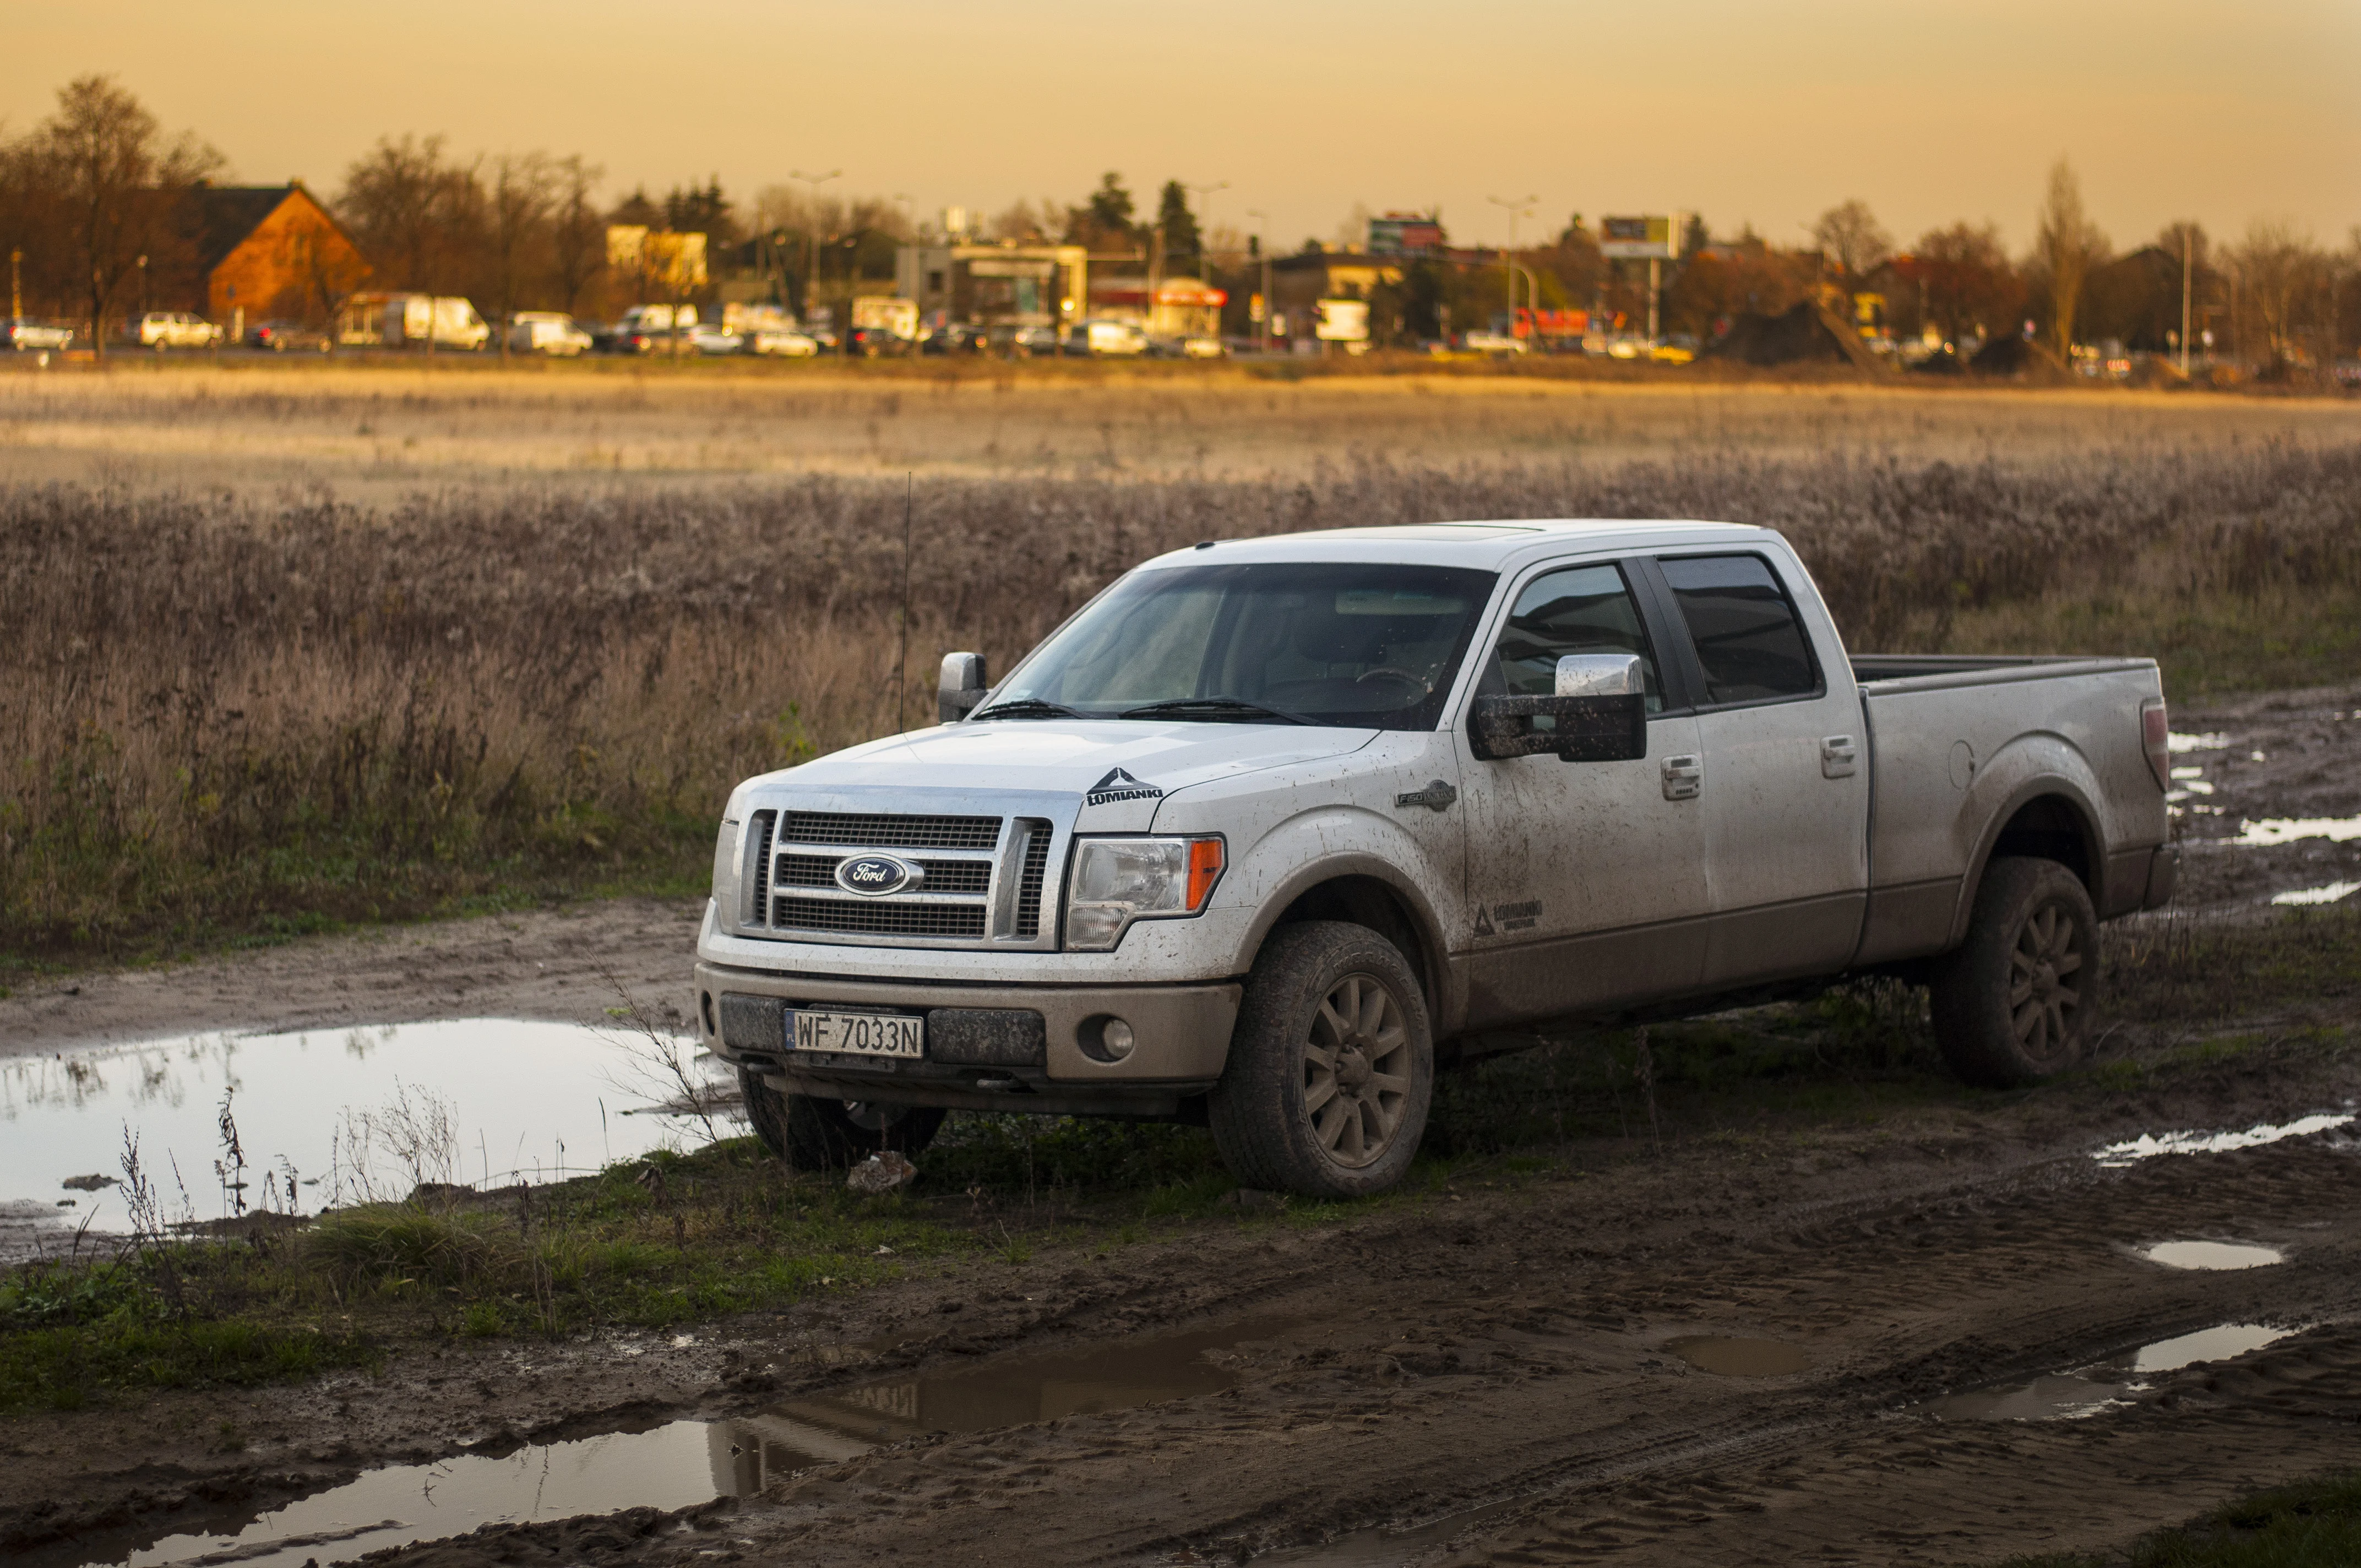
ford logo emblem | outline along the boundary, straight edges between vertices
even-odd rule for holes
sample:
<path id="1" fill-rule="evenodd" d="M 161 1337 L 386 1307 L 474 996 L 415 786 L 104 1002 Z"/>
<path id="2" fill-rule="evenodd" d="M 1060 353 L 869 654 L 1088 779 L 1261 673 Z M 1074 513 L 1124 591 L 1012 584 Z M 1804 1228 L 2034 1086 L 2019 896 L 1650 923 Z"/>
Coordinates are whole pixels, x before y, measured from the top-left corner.
<path id="1" fill-rule="evenodd" d="M 901 892 L 923 880 L 919 868 L 889 855 L 870 854 L 849 858 L 840 862 L 834 874 L 837 884 L 846 892 L 865 896 L 883 896 Z"/>

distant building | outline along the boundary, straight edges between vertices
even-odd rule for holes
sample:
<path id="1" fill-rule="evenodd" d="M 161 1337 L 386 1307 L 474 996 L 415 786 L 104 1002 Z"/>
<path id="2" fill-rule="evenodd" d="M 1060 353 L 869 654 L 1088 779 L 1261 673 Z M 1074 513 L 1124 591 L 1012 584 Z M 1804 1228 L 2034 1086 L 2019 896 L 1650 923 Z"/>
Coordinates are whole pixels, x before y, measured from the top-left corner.
<path id="1" fill-rule="evenodd" d="M 1079 245 L 950 244 L 904 245 L 896 252 L 896 288 L 899 297 L 916 302 L 924 323 L 966 323 L 983 326 L 1063 327 L 1083 318 L 1090 300 L 1088 251 Z"/>
<path id="2" fill-rule="evenodd" d="M 1323 317 L 1322 301 L 1367 301 L 1378 286 L 1401 282 L 1406 258 L 1372 256 L 1357 252 L 1318 250 L 1271 259 L 1271 325 L 1274 336 L 1311 338 Z"/>
<path id="3" fill-rule="evenodd" d="M 368 277 L 370 267 L 340 225 L 299 181 L 280 187 L 198 187 L 190 193 L 192 235 L 197 247 L 197 270 L 203 286 L 203 314 L 224 325 L 284 319 L 324 324 L 332 320 L 343 300 Z"/>
<path id="4" fill-rule="evenodd" d="M 1149 280 L 1142 275 L 1101 275 L 1090 280 L 1091 315 L 1135 322 L 1152 338 L 1170 339 L 1219 336 L 1221 311 L 1227 299 L 1226 291 L 1190 276 L 1166 277 L 1156 283 L 1152 306 L 1149 300 Z"/>

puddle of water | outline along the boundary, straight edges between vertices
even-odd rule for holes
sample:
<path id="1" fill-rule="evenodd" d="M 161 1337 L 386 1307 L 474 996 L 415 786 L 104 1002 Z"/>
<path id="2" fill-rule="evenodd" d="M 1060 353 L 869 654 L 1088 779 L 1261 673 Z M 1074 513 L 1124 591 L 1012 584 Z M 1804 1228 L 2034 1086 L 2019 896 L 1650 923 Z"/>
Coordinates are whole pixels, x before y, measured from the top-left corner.
<path id="1" fill-rule="evenodd" d="M 236 1562 L 243 1568 L 301 1568 L 307 1558 L 325 1566 L 392 1546 L 449 1538 L 490 1524 L 608 1514 L 642 1506 L 671 1510 L 726 1497 L 747 1497 L 799 1470 L 852 1458 L 884 1443 L 923 1433 L 972 1431 L 1120 1409 L 1227 1389 L 1237 1376 L 1207 1355 L 1291 1328 L 1296 1320 L 1264 1319 L 1063 1354 L 1030 1357 L 869 1384 L 785 1403 L 756 1416 L 717 1422 L 688 1420 L 524 1448 L 501 1459 L 467 1453 L 431 1464 L 386 1467 L 271 1511 L 223 1520 L 218 1532 L 179 1534 L 108 1557 L 93 1557 L 88 1547 L 53 1549 L 25 1559 L 28 1568 L 112 1563 L 114 1568 L 156 1568 L 197 1561 Z"/>
<path id="2" fill-rule="evenodd" d="M 247 1159 L 247 1206 L 311 1212 L 335 1201 L 340 1177 L 347 1201 L 357 1195 L 346 1112 L 381 1112 L 407 1091 L 417 1105 L 428 1091 L 449 1105 L 455 1163 L 447 1179 L 498 1186 L 584 1173 L 680 1139 L 684 1124 L 669 1117 L 627 1113 L 654 1096 L 617 1036 L 574 1025 L 497 1020 L 466 1020 L 271 1036 L 204 1036 L 53 1056 L 0 1058 L 0 1199 L 37 1204 L 51 1220 L 104 1232 L 124 1226 L 120 1190 L 109 1184 L 64 1190 L 78 1176 L 116 1177 L 126 1124 L 138 1134 L 142 1161 L 177 1215 L 182 1184 L 195 1217 L 211 1218 L 224 1211 L 213 1163 L 219 1154 L 218 1110 L 226 1089 Z M 406 1196 L 409 1181 L 381 1166 L 372 1179 L 381 1195 Z M 688 1070 L 702 1076 L 692 1042 L 673 1043 Z M 62 1226 L 43 1226 L 55 1242 Z"/>
<path id="3" fill-rule="evenodd" d="M 2092 1154 L 2102 1166 L 2119 1168 L 2158 1156 L 2226 1153 L 2272 1144 L 2288 1138 L 2306 1136 L 2347 1126 L 2356 1121 L 2355 1114 L 2322 1113 L 2282 1124 L 2259 1124 L 2242 1132 L 2177 1131 L 2162 1135 L 2144 1135 L 2136 1139 L 2107 1146 Z"/>
<path id="4" fill-rule="evenodd" d="M 2240 833 L 2224 841 L 2237 847 L 2272 848 L 2308 839 L 2325 839 L 2337 844 L 2361 839 L 2361 816 L 2338 819 L 2325 818 L 2284 819 L 2242 819 Z"/>
<path id="5" fill-rule="evenodd" d="M 2169 734 L 2168 744 L 2170 753 L 2178 754 L 2226 749 L 2231 743 L 2228 736 L 2216 733 L 2193 734 L 2174 732 Z"/>
<path id="6" fill-rule="evenodd" d="M 2232 1322 L 2141 1346 L 2127 1356 L 2013 1385 L 1951 1395 L 1927 1403 L 1926 1411 L 1941 1419 L 1958 1420 L 2052 1420 L 2085 1419 L 2125 1405 L 2149 1386 L 2144 1379 L 2201 1364 L 2228 1361 L 2267 1346 L 2301 1330 Z"/>
<path id="7" fill-rule="evenodd" d="M 1664 1348 L 1703 1371 L 1728 1376 L 1773 1376 L 1792 1375 L 1809 1369 L 1812 1362 L 1801 1348 L 1776 1341 L 1714 1336 L 1686 1336 L 1666 1341 Z"/>
<path id="8" fill-rule="evenodd" d="M 2140 1257 L 2174 1268 L 2205 1271 L 2234 1271 L 2277 1265 L 2284 1261 L 2284 1255 L 2279 1249 L 2261 1245 L 2191 1240 L 2159 1243 L 2140 1251 Z"/>
<path id="9" fill-rule="evenodd" d="M 2339 881 L 2315 887 L 2276 894 L 2270 899 L 2271 905 L 2290 906 L 2319 905 L 2339 902 L 2361 889 L 2361 882 Z"/>

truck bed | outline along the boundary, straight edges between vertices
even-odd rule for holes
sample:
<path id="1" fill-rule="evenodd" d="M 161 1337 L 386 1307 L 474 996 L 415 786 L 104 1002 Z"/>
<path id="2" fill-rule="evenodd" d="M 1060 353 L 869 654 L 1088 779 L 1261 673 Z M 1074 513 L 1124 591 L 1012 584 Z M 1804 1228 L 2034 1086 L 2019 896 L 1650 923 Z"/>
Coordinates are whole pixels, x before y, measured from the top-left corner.
<path id="1" fill-rule="evenodd" d="M 2148 861 L 2167 833 L 2163 801 L 2147 764 L 2140 730 L 2140 706 L 2158 690 L 2154 661 L 2136 658 L 1868 654 L 1850 659 L 1861 685 L 1872 772 L 1870 841 L 1872 896 L 1860 962 L 1885 961 L 1940 952 L 1964 930 L 1968 879 L 2014 824 L 2012 852 L 2046 853 L 2070 862 L 2085 859 L 2083 840 L 2111 847 L 2083 870 L 2103 916 L 2138 907 L 2147 891 Z M 2021 800 L 2040 778 L 2067 781 L 2063 793 L 2043 784 L 2039 803 Z"/>

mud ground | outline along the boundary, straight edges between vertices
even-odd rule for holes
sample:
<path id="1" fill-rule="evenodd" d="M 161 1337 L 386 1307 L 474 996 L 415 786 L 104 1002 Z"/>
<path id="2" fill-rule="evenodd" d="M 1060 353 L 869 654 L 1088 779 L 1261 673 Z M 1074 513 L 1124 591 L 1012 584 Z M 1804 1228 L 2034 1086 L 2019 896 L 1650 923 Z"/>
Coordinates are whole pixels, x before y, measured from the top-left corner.
<path id="1" fill-rule="evenodd" d="M 1454 1190 L 1322 1220 L 1286 1214 L 1187 1223 L 1135 1245 L 1067 1243 L 700 1330 L 688 1347 L 642 1336 L 456 1348 L 303 1387 L 185 1396 L 0 1425 L 0 1548 L 71 1539 L 72 1555 L 105 1561 L 165 1533 L 229 1521 L 377 1464 L 760 1409 L 897 1370 L 1117 1343 L 1157 1330 L 1278 1318 L 1293 1326 L 1238 1347 L 1230 1392 L 982 1433 L 913 1439 L 792 1475 L 760 1497 L 686 1511 L 499 1529 L 392 1554 L 405 1564 L 734 1563 L 1183 1563 L 1291 1552 L 1316 1563 L 1980 1563 L 2030 1551 L 2105 1551 L 2251 1488 L 2361 1460 L 2361 1139 L 2355 1128 L 2244 1151 L 2101 1167 L 2092 1150 L 2146 1132 L 2242 1126 L 2361 1104 L 2361 1056 L 2314 1044 L 2247 1049 L 2174 1073 L 1904 1110 L 1795 1113 L 1567 1146 L 1548 1175 L 1518 1176 L 1509 1162 L 1460 1169 Z M 168 1033 L 482 1014 L 595 1016 L 605 974 L 656 995 L 679 983 L 695 909 L 642 903 L 338 938 L 177 969 L 82 977 L 0 1003 L 0 1049 Z M 2267 910 L 2272 893 L 2361 878 L 2361 841 L 2230 848 L 2244 821 L 2361 814 L 2361 693 L 2320 690 L 2175 715 L 2174 729 L 2224 739 L 2177 759 L 2214 789 L 2191 797 L 2186 905 L 2222 916 Z M 2124 1406 L 2081 1420 L 2031 1424 L 1939 1421 L 1922 1408 L 1942 1393 L 2077 1367 L 2135 1345 L 2229 1321 L 2302 1330 L 2237 1362 L 2159 1376 Z M 1810 1367 L 1784 1377 L 1730 1378 L 1693 1369 L 1664 1346 L 1697 1332 L 1769 1338 L 1800 1348 Z M 2140 1259 L 2136 1248 L 2179 1237 L 2280 1246 L 2281 1265 L 2227 1274 L 2176 1271 Z M 2132 1058 L 2189 1046 L 2180 1033 L 2114 1041 Z M 2306 1029 L 2353 1023 L 2299 1005 Z"/>

